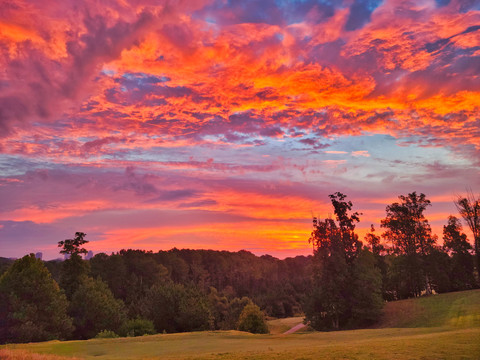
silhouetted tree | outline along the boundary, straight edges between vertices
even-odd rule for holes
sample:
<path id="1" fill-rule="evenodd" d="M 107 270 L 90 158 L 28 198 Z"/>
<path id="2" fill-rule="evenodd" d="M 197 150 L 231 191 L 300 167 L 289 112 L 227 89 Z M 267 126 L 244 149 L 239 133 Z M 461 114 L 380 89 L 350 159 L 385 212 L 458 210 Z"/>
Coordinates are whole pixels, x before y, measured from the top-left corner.
<path id="1" fill-rule="evenodd" d="M 453 290 L 463 290 L 470 289 L 475 287 L 475 279 L 473 273 L 474 268 L 473 263 L 473 258 L 470 252 L 472 248 L 470 244 L 467 240 L 467 236 L 462 231 L 462 227 L 460 222 L 455 216 L 449 216 L 447 225 L 443 229 L 443 247 L 451 256 L 451 264 L 449 274 Z"/>
<path id="2" fill-rule="evenodd" d="M 351 281 L 350 285 L 353 290 L 350 306 L 351 310 L 351 318 L 350 323 L 354 326 L 369 326 L 379 319 L 383 307 L 382 288 L 382 279 L 380 269 L 376 267 L 376 262 L 374 254 L 365 247 L 358 255 L 353 264 L 350 277 Z"/>
<path id="3" fill-rule="evenodd" d="M 84 248 L 81 247 L 89 241 L 83 239 L 87 235 L 82 232 L 76 232 L 74 239 L 67 239 L 63 241 L 58 241 L 58 247 L 61 247 L 60 253 L 66 255 L 75 256 L 73 255 L 87 254 L 88 251 Z"/>
<path id="4" fill-rule="evenodd" d="M 341 325 L 344 325 L 344 318 L 349 317 L 346 313 L 349 310 L 348 269 L 341 242 L 341 237 L 337 227 L 333 219 L 327 219 L 321 221 L 314 218 L 314 230 L 310 239 L 313 243 L 315 248 L 314 252 L 313 267 L 313 287 L 312 292 L 306 300 L 305 307 L 305 314 L 312 327 L 318 330 L 333 329 L 339 329 Z"/>
<path id="5" fill-rule="evenodd" d="M 35 258 L 34 254 L 30 254 L 16 261 L 0 278 L 0 342 L 20 342 L 43 341 L 55 339 L 63 339 L 69 336 L 72 331 L 72 319 L 67 316 L 67 301 L 65 296 L 53 279 L 42 261 Z"/>
<path id="6" fill-rule="evenodd" d="M 387 252 L 385 246 L 381 242 L 381 237 L 375 234 L 375 229 L 372 223 L 370 232 L 366 234 L 364 238 L 375 259 L 375 267 L 379 269 L 382 277 L 382 295 L 385 300 L 391 300 L 390 297 L 389 291 L 386 286 L 388 281 L 387 279 L 388 275 L 388 264 L 386 260 Z"/>
<path id="7" fill-rule="evenodd" d="M 468 225 L 473 234 L 474 240 L 474 247 L 476 259 L 477 272 L 480 278 L 480 197 L 475 197 L 471 190 L 465 197 L 459 196 L 455 202 L 456 207 L 460 214 Z"/>
<path id="8" fill-rule="evenodd" d="M 338 225 L 339 234 L 341 238 L 342 250 L 344 253 L 345 259 L 348 264 L 352 263 L 356 258 L 362 247 L 362 243 L 358 240 L 358 236 L 355 232 L 356 223 L 360 221 L 359 217 L 361 214 L 357 212 L 351 212 L 353 205 L 351 201 L 345 201 L 346 195 L 339 192 L 329 195 L 331 200 Z"/>
<path id="9" fill-rule="evenodd" d="M 330 196 L 336 217 L 337 223 L 332 219 L 319 220 L 315 217 L 313 221 L 314 228 L 309 241 L 314 244 L 313 275 L 313 290 L 305 302 L 305 309 L 306 319 L 316 329 L 338 329 L 348 326 L 356 326 L 371 322 L 378 318 L 382 304 L 381 291 L 381 277 L 379 272 L 375 267 L 375 261 L 373 255 L 366 250 L 362 251 L 362 245 L 355 231 L 355 225 L 359 220 L 359 213 L 351 211 L 353 203 L 345 201 L 346 196 L 338 192 Z"/>
<path id="10" fill-rule="evenodd" d="M 392 243 L 394 253 L 399 256 L 406 256 L 405 260 L 401 262 L 406 271 L 408 292 L 412 296 L 419 296 L 424 289 L 427 294 L 431 293 L 431 286 L 425 262 L 427 256 L 433 249 L 437 238 L 432 234 L 430 225 L 424 215 L 424 212 L 431 204 L 424 194 L 417 195 L 415 191 L 405 196 L 399 195 L 400 203 L 396 202 L 386 207 L 386 218 L 381 221 L 381 226 L 387 229 L 383 236 Z"/>

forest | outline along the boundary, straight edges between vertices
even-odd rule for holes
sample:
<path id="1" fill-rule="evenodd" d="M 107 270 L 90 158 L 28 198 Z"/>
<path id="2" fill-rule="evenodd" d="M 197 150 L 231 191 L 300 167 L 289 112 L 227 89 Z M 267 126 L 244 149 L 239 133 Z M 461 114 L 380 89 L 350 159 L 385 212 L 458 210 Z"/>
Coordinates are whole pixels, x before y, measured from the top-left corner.
<path id="1" fill-rule="evenodd" d="M 412 193 L 398 197 L 398 201 L 387 206 L 385 218 L 381 220 L 380 231 L 373 228 L 361 241 L 355 229 L 361 215 L 343 193 L 336 192 L 330 196 L 334 216 L 324 219 L 314 218 L 310 241 L 314 254 L 280 260 L 269 255 L 257 256 L 247 251 L 230 252 L 226 251 L 175 249 L 155 252 L 129 249 L 110 254 L 101 253 L 88 260 L 83 259 L 89 246 L 84 232 L 76 232 L 74 238 L 58 241 L 60 252 L 69 258 L 63 261 L 42 261 L 31 254 L 16 260 L 0 258 L 0 343 L 30 342 L 57 339 L 87 339 L 95 337 L 138 336 L 146 334 L 235 329 L 257 333 L 268 332 L 264 317 L 276 318 L 304 315 L 307 323 L 316 330 L 334 330 L 366 327 L 378 320 L 385 302 L 440 293 L 479 288 L 480 201 L 471 194 L 456 200 L 459 218 L 451 214 L 443 227 L 442 246 L 431 228 L 424 212 L 431 204 L 424 194 Z M 462 219 L 473 235 L 473 248 L 462 227 Z"/>

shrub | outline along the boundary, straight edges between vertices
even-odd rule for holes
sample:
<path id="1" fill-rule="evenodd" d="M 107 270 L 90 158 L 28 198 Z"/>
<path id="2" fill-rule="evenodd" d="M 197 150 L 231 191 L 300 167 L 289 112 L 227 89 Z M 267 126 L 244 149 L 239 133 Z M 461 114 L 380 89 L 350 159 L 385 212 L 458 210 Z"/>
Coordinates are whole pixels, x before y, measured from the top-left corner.
<path id="1" fill-rule="evenodd" d="M 113 338 L 117 338 L 120 336 L 115 333 L 115 332 L 108 330 L 102 330 L 94 337 L 98 339 Z"/>
<path id="2" fill-rule="evenodd" d="M 152 321 L 143 318 L 137 317 L 139 318 L 128 320 L 120 330 L 120 334 L 123 336 L 133 337 L 147 335 L 151 335 L 156 333 L 154 325 Z"/>
<path id="3" fill-rule="evenodd" d="M 240 315 L 238 325 L 238 330 L 243 331 L 254 333 L 265 334 L 269 332 L 268 327 L 265 321 L 264 314 L 257 305 L 253 304 L 247 304 Z"/>

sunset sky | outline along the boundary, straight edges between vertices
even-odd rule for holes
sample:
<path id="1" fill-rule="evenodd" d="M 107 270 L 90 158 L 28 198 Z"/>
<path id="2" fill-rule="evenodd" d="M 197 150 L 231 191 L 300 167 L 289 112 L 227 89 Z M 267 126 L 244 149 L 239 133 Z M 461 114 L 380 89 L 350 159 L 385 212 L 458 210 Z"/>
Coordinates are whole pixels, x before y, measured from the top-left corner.
<path id="1" fill-rule="evenodd" d="M 469 189 L 480 193 L 480 1 L 476 0 L 347 0 L 343 1 L 275 0 L 194 0 L 174 1 L 126 0 L 0 1 L 0 257 L 17 257 L 40 250 L 48 260 L 59 256 L 56 242 L 72 237 L 77 230 L 87 233 L 88 250 L 110 252 L 126 248 L 145 249 L 196 248 L 237 251 L 241 249 L 281 257 L 311 254 L 308 242 L 313 215 L 327 217 L 332 211 L 327 194 L 344 192 L 362 214 L 358 227 L 361 238 L 373 222 L 379 233 L 386 206 L 411 191 L 424 192 L 433 203 L 426 214 L 440 240 L 449 214 L 457 214 L 452 199 Z"/>

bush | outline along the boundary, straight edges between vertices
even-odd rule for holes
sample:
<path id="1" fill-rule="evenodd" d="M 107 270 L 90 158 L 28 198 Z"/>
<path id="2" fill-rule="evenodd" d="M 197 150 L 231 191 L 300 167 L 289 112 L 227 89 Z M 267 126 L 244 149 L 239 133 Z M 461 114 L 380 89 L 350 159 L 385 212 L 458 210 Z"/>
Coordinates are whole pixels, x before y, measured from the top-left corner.
<path id="1" fill-rule="evenodd" d="M 123 336 L 132 337 L 147 335 L 151 335 L 156 333 L 154 325 L 152 321 L 138 317 L 140 318 L 132 319 L 128 320 L 121 329 L 119 333 Z"/>
<path id="2" fill-rule="evenodd" d="M 108 330 L 102 330 L 94 337 L 98 339 L 113 338 L 117 338 L 120 336 L 115 333 L 115 332 Z"/>
<path id="3" fill-rule="evenodd" d="M 257 305 L 253 304 L 247 304 L 240 315 L 238 325 L 238 330 L 243 331 L 254 333 L 265 334 L 269 332 L 268 327 L 265 321 L 264 314 Z"/>

